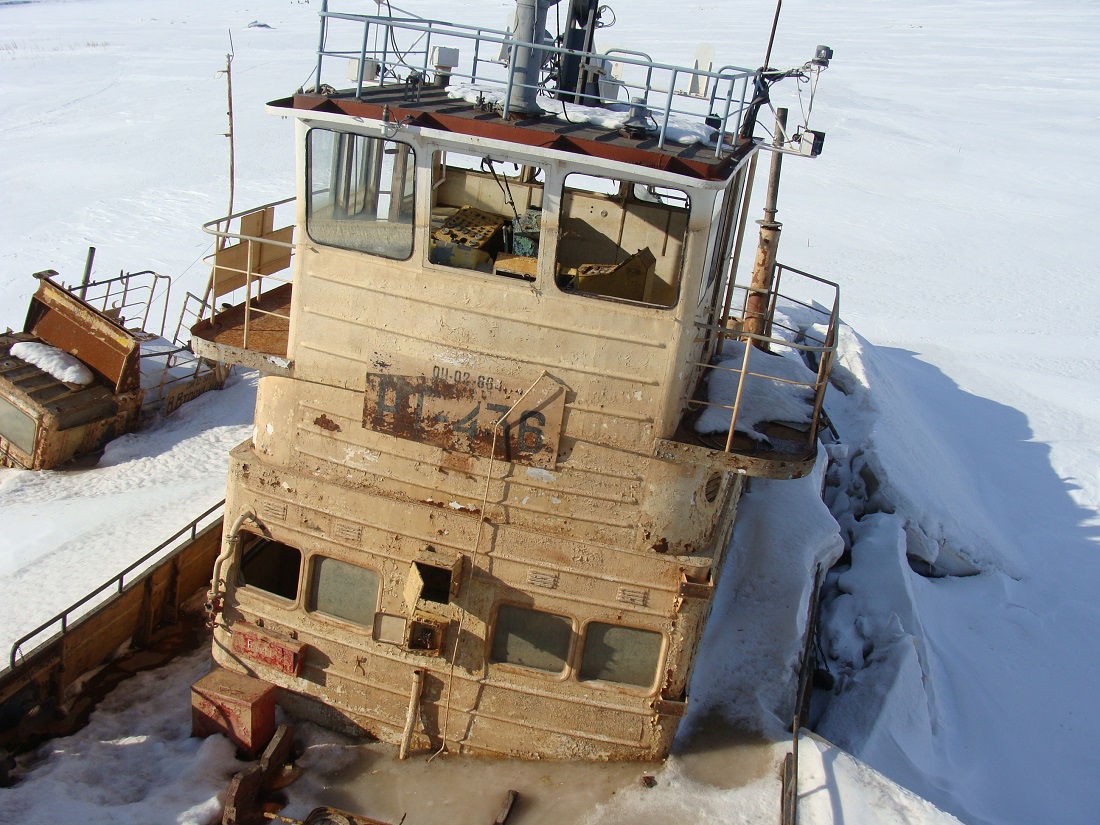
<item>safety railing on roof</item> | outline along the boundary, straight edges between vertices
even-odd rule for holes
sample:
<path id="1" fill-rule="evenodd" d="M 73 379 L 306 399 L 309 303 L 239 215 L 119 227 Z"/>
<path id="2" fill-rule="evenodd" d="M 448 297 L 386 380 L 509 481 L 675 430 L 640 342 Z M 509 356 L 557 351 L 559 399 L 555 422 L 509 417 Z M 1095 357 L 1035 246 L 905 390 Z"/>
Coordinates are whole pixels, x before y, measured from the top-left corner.
<path id="1" fill-rule="evenodd" d="M 833 363 L 839 319 L 839 286 L 833 282 L 778 263 L 771 287 L 767 292 L 762 333 L 747 332 L 745 321 L 755 314 L 753 298 L 760 296 L 760 289 L 734 284 L 728 292 L 723 322 L 717 325 L 696 325 L 715 342 L 708 362 L 694 364 L 703 368 L 707 389 L 706 397 L 689 401 L 690 409 L 704 409 L 694 420 L 697 436 L 704 444 L 727 452 L 738 451 L 735 442 L 737 434 L 750 438 L 755 446 L 766 448 L 769 439 L 767 425 L 784 425 L 784 438 L 806 454 L 813 453 L 822 421 L 824 396 Z"/>
<path id="2" fill-rule="evenodd" d="M 292 284 L 291 265 L 295 249 L 294 237 L 295 207 L 296 199 L 291 197 L 210 221 L 203 226 L 203 230 L 217 237 L 215 252 L 204 259 L 211 267 L 211 276 L 198 313 L 200 317 L 217 323 L 222 315 L 243 305 L 243 337 L 241 349 L 250 349 L 250 338 L 256 317 L 263 316 L 289 324 L 289 302 L 279 304 L 276 309 L 263 305 L 262 298 L 280 287 Z"/>
<path id="3" fill-rule="evenodd" d="M 508 31 L 415 18 L 365 15 L 330 11 L 328 0 L 323 0 L 314 90 L 337 89 L 353 79 L 355 97 L 362 97 L 365 88 L 392 83 L 408 84 L 411 78 L 423 79 L 443 74 L 449 82 L 459 81 L 498 91 L 502 116 L 509 117 L 513 88 L 529 89 L 544 96 L 538 100 L 550 102 L 553 89 L 518 82 L 506 66 L 515 64 L 517 51 L 531 48 L 543 64 L 568 61 L 582 73 L 599 77 L 600 96 L 582 92 L 568 92 L 586 105 L 623 111 L 633 100 L 644 104 L 646 117 L 653 119 L 659 147 L 664 147 L 673 125 L 685 122 L 701 133 L 709 136 L 718 158 L 733 151 L 732 137 L 738 135 L 750 107 L 756 71 L 739 67 L 679 66 L 657 62 L 645 53 L 620 48 L 605 53 L 564 48 L 548 43 L 531 43 L 511 37 Z M 458 65 L 448 66 L 432 63 L 440 49 L 459 49 Z M 625 100 L 616 103 L 619 91 L 625 93 Z M 331 71 L 338 60 L 342 72 Z"/>

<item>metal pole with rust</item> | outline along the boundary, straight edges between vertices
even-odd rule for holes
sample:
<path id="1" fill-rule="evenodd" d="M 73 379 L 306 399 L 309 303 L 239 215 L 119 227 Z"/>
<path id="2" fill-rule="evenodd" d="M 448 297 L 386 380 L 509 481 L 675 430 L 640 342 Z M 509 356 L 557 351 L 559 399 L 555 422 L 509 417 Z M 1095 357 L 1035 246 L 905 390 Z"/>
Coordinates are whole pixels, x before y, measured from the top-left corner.
<path id="1" fill-rule="evenodd" d="M 761 336 L 765 334 L 770 293 L 773 282 L 777 251 L 782 225 L 776 221 L 778 192 L 782 161 L 782 153 L 777 149 L 785 142 L 787 110 L 781 107 L 776 113 L 776 125 L 773 144 L 776 148 L 773 154 L 763 221 L 758 222 L 760 229 L 758 247 L 748 296 L 746 300 L 743 332 L 747 333 L 746 339 L 761 349 L 767 349 L 766 342 L 752 336 Z"/>

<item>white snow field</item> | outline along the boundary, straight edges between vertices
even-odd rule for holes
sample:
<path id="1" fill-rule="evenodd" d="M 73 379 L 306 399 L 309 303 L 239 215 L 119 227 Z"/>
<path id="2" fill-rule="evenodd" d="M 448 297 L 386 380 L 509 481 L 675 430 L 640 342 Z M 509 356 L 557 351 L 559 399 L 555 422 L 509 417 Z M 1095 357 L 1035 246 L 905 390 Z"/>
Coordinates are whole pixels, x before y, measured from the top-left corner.
<path id="1" fill-rule="evenodd" d="M 1100 82 L 1092 65 L 1100 38 L 1100 6 L 1090 0 L 1011 0 L 917 4 L 891 0 L 787 0 L 771 62 L 780 68 L 801 65 L 821 42 L 836 50 L 815 100 L 812 127 L 828 133 L 821 158 L 786 160 L 779 201 L 780 261 L 841 282 L 845 328 L 828 409 L 842 442 L 831 446 L 827 509 L 816 500 L 815 480 L 756 483 L 747 497 L 692 689 L 692 710 L 674 755 L 651 790 L 636 784 L 599 803 L 589 822 L 773 822 L 783 744 L 758 748 L 756 770 L 743 782 L 715 781 L 716 760 L 695 763 L 714 729 L 740 722 L 778 742 L 788 721 L 789 650 L 759 644 L 793 629 L 772 627 L 763 593 L 796 592 L 817 560 L 847 554 L 827 583 L 822 643 L 837 682 L 832 695 L 815 695 L 815 730 L 863 762 L 803 739 L 801 821 L 805 823 L 1092 823 L 1100 806 L 1096 685 L 1100 683 L 1100 346 L 1100 251 L 1093 200 L 1100 189 Z M 198 225 L 228 212 L 224 65 L 233 33 L 238 209 L 293 193 L 291 129 L 261 107 L 307 82 L 316 45 L 317 0 L 72 0 L 0 2 L 0 326 L 21 327 L 36 272 L 50 267 L 78 281 L 89 245 L 97 246 L 96 274 L 152 268 L 176 279 L 173 296 L 202 289 L 210 240 Z M 254 377 L 236 375 L 228 386 L 109 446 L 99 464 L 43 473 L 0 470 L 0 652 L 10 642 L 145 552 L 223 495 L 227 449 L 249 435 Z M 208 665 L 201 654 L 136 678 L 107 699 L 85 731 L 42 748 L 20 785 L 0 791 L 0 822 L 64 819 L 90 823 L 213 822 L 235 761 L 223 740 L 190 740 L 187 687 Z M 616 26 L 601 30 L 599 45 L 639 47 L 668 62 L 689 63 L 700 40 L 714 43 L 718 63 L 760 64 L 775 7 L 770 2 L 682 3 L 618 0 Z M 327 778 L 360 751 L 312 728 L 306 777 L 291 788 L 288 815 L 302 816 L 326 791 Z M 502 0 L 405 1 L 405 9 L 426 16 L 502 27 L 511 4 Z M 343 8 L 373 12 L 375 1 L 349 2 Z M 776 99 L 798 118 L 798 99 Z"/>

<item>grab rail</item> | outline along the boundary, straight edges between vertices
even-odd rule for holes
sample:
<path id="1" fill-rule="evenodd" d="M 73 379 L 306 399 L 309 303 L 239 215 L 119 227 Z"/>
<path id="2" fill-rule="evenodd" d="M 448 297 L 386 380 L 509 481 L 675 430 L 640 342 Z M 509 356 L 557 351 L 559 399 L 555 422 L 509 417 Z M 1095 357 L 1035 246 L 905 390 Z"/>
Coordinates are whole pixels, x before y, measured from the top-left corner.
<path id="1" fill-rule="evenodd" d="M 718 324 L 695 324 L 708 335 L 717 337 L 716 352 L 711 361 L 692 363 L 707 375 L 723 372 L 735 374 L 737 383 L 732 404 L 696 398 L 688 402 L 689 408 L 710 407 L 730 410 L 731 419 L 723 443 L 714 447 L 731 453 L 735 433 L 747 399 L 746 386 L 753 380 L 759 388 L 764 382 L 791 387 L 794 393 L 803 388 L 812 403 L 804 445 L 807 451 L 812 451 L 821 425 L 824 396 L 828 384 L 836 348 L 839 319 L 839 287 L 835 282 L 777 263 L 774 278 L 766 300 L 765 325 L 763 334 L 747 333 L 741 327 L 750 314 L 749 299 L 758 291 L 753 288 L 734 284 L 730 289 L 723 321 Z M 798 380 L 774 374 L 765 367 L 750 370 L 750 363 L 760 363 L 773 346 L 797 351 L 815 368 L 812 379 Z M 823 290 L 824 303 L 798 298 L 784 287 L 784 275 L 788 284 L 794 277 Z M 805 321 L 794 327 L 776 319 L 777 309 L 790 308 L 803 315 Z M 722 353 L 727 341 L 738 341 L 743 349 L 735 358 L 722 360 Z M 740 312 L 732 310 L 733 296 L 743 292 Z"/>
<path id="2" fill-rule="evenodd" d="M 284 228 L 276 229 L 275 208 L 296 204 L 296 197 L 292 196 L 210 221 L 203 225 L 203 230 L 217 238 L 216 251 L 203 260 L 211 267 L 211 278 L 197 315 L 215 322 L 219 314 L 219 298 L 243 290 L 244 321 L 242 349 L 247 349 L 253 314 L 268 315 L 289 321 L 289 314 L 262 309 L 254 302 L 265 292 L 264 280 L 283 285 L 292 283 L 292 277 L 278 277 L 274 274 L 289 269 L 298 246 L 293 239 L 294 220 L 290 220 Z M 239 231 L 231 231 L 234 220 Z M 228 308 L 238 302 L 229 302 Z"/>
<path id="3" fill-rule="evenodd" d="M 17 666 L 17 661 L 22 645 L 60 621 L 61 625 L 60 636 L 64 637 L 69 629 L 70 615 L 104 592 L 112 588 L 117 588 L 117 595 L 126 591 L 125 577 L 140 567 L 189 532 L 189 539 L 192 543 L 197 537 L 200 523 L 224 507 L 224 498 L 195 518 L 187 525 L 140 558 L 129 565 L 109 580 L 71 605 L 14 642 L 10 650 L 9 665 L 13 672 Z M 188 546 L 186 542 L 181 544 L 162 559 L 161 563 L 168 562 Z M 31 650 L 31 655 L 39 649 L 40 645 Z M 29 654 L 23 654 L 24 662 Z"/>
<path id="4" fill-rule="evenodd" d="M 664 148 L 673 114 L 709 127 L 718 135 L 713 149 L 718 158 L 734 149 L 724 138 L 738 134 L 752 103 L 755 70 L 727 65 L 717 70 L 660 63 L 639 52 L 620 49 L 605 53 L 572 49 L 545 43 L 529 43 L 513 36 L 511 32 L 417 18 L 401 18 L 330 11 L 328 0 L 323 1 L 320 13 L 321 21 L 314 90 L 331 87 L 323 82 L 325 58 L 358 61 L 354 90 L 355 98 L 362 98 L 368 59 L 377 65 L 377 83 L 385 86 L 387 79 L 400 82 L 396 69 L 401 68 L 422 79 L 439 69 L 431 63 L 433 51 L 442 45 L 453 48 L 464 43 L 474 51 L 466 72 L 456 67 L 446 67 L 448 77 L 476 84 L 489 84 L 503 90 L 503 118 L 509 117 L 513 88 L 537 89 L 541 87 L 517 82 L 512 71 L 503 79 L 491 75 L 500 73 L 502 61 L 482 56 L 484 50 L 507 55 L 511 66 L 519 49 L 532 49 L 545 61 L 570 57 L 588 70 L 603 71 L 614 62 L 634 77 L 613 81 L 647 106 L 656 125 L 658 147 Z M 676 85 L 685 78 L 710 90 L 702 99 L 677 90 Z M 352 31 L 336 46 L 329 45 L 341 30 L 334 23 L 352 24 Z M 405 49 L 398 46 L 398 33 L 414 39 Z M 673 105 L 677 99 L 696 102 L 695 108 Z M 604 100 L 582 101 L 587 105 L 604 106 Z M 592 97 L 582 92 L 574 93 L 579 98 Z M 369 48 L 373 29 L 375 48 Z"/>
<path id="5" fill-rule="evenodd" d="M 792 750 L 785 755 L 781 770 L 781 804 L 780 825 L 798 825 L 798 766 L 800 730 L 808 712 L 810 695 L 809 690 L 812 684 L 810 664 L 819 615 L 820 592 L 824 577 L 824 570 L 820 564 L 815 573 L 813 589 L 808 610 L 804 647 L 800 663 L 798 683 L 791 727 L 792 737 Z"/>

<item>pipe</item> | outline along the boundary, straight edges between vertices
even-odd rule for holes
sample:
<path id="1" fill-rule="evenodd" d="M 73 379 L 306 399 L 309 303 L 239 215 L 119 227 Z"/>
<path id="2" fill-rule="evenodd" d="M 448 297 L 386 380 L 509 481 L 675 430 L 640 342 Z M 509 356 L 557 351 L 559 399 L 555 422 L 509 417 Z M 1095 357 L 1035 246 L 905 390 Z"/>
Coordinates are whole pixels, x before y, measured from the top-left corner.
<path id="1" fill-rule="evenodd" d="M 786 132 L 787 109 L 781 108 L 776 111 L 776 125 L 774 139 L 775 150 L 773 155 L 763 221 L 759 222 L 760 228 L 759 243 L 750 287 L 745 306 L 743 331 L 750 335 L 761 336 L 767 333 L 768 306 L 773 282 L 777 250 L 783 224 L 776 221 L 778 192 L 782 161 L 782 154 L 779 150 Z M 749 337 L 748 342 L 762 349 L 768 349 L 767 342 Z"/>
<path id="2" fill-rule="evenodd" d="M 207 611 L 213 615 L 220 612 L 220 601 L 223 594 L 222 568 L 235 554 L 240 542 L 240 531 L 245 521 L 255 520 L 254 510 L 246 509 L 240 513 L 233 523 L 225 540 L 225 547 L 215 561 L 213 571 L 210 590 L 208 592 L 205 606 Z"/>
<path id="3" fill-rule="evenodd" d="M 399 751 L 399 760 L 407 760 L 416 720 L 419 714 L 420 702 L 424 679 L 425 671 L 419 668 L 413 671 L 413 682 L 410 692 L 409 706 Z"/>
<path id="4" fill-rule="evenodd" d="M 517 45 L 514 51 L 514 59 L 510 67 L 508 111 L 529 114 L 540 111 L 536 100 L 539 80 L 543 59 L 543 52 L 530 45 Z M 516 0 L 516 24 L 511 36 L 513 40 L 528 44 L 541 43 L 545 29 L 547 9 L 560 0 Z"/>
<path id="5" fill-rule="evenodd" d="M 85 299 L 91 276 L 96 249 L 95 247 L 89 247 L 79 295 L 81 300 Z"/>

